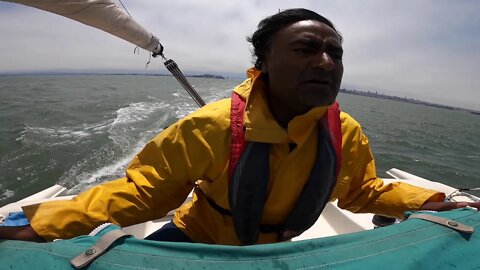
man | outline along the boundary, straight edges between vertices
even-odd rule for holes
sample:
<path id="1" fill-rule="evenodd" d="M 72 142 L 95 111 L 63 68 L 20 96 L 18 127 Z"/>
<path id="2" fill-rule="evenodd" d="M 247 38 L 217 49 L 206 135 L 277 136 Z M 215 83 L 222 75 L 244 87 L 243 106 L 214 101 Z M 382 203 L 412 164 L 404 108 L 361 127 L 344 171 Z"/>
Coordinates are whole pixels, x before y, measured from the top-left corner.
<path id="1" fill-rule="evenodd" d="M 372 212 L 400 218 L 404 211 L 421 209 L 444 210 L 467 206 L 467 203 L 445 203 L 443 194 L 400 183 L 386 185 L 376 176 L 374 160 L 367 139 L 358 123 L 349 114 L 336 112 L 333 105 L 339 89 L 343 72 L 341 37 L 330 21 L 311 11 L 303 9 L 286 10 L 261 21 L 257 30 L 251 38 L 257 60 L 254 68 L 248 71 L 248 79 L 234 90 L 235 108 L 245 106 L 241 113 L 234 113 L 231 107 L 232 101 L 228 99 L 209 104 L 169 127 L 155 138 L 135 157 L 126 170 L 126 177 L 102 184 L 79 195 L 70 201 L 56 201 L 25 207 L 24 211 L 31 225 L 11 228 L 0 228 L 0 238 L 40 241 L 72 237 L 87 233 L 100 224 L 110 222 L 125 226 L 162 217 L 169 211 L 179 207 L 172 222 L 149 238 L 158 240 L 187 241 L 233 245 L 276 242 L 286 240 L 302 232 L 311 220 L 295 220 L 292 216 L 318 217 L 326 201 L 338 199 L 339 207 L 355 212 Z M 234 134 L 231 125 L 240 125 L 241 137 Z M 180 206 L 193 188 L 193 200 Z M 232 146 L 239 139 L 242 150 L 234 150 Z M 266 156 L 246 154 L 253 152 L 264 153 L 267 148 Z M 336 126 L 341 134 L 331 135 Z M 247 187 L 249 179 L 255 179 L 252 186 Z M 240 156 L 234 163 L 232 154 Z M 302 203 L 309 207 L 297 209 Z M 316 200 L 315 195 L 326 199 Z M 479 203 L 469 205 L 479 208 Z M 267 176 L 256 178 L 259 174 Z"/>

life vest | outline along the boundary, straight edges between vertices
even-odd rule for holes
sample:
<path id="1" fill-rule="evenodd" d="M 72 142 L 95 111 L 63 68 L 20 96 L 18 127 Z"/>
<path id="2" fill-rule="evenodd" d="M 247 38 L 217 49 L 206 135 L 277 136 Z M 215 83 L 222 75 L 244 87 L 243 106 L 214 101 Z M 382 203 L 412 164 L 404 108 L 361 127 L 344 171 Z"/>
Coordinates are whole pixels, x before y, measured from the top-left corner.
<path id="1" fill-rule="evenodd" d="M 267 197 L 267 191 L 269 179 L 269 143 L 247 142 L 244 133 L 243 118 L 246 102 L 235 91 L 232 96 L 231 115 L 231 150 L 229 164 L 229 197 L 230 211 L 222 208 L 209 199 L 210 204 L 216 209 L 224 214 L 230 214 L 233 218 L 235 230 L 238 238 L 245 245 L 254 244 L 258 239 L 259 232 L 277 232 L 277 241 L 285 241 L 299 235 L 312 226 L 319 217 L 329 199 L 335 185 L 341 165 L 341 149 L 342 137 L 340 119 L 340 110 L 337 101 L 329 107 L 325 115 L 318 123 L 317 157 L 307 182 L 303 188 L 302 192 L 293 209 L 284 223 L 275 225 L 261 223 L 264 207 Z"/>

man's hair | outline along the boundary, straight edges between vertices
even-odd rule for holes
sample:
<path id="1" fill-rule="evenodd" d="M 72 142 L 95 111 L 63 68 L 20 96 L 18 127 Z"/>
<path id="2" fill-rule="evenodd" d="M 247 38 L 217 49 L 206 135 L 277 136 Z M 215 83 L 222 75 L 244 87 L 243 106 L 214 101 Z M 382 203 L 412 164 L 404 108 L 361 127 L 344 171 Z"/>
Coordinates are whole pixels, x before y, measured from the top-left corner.
<path id="1" fill-rule="evenodd" d="M 253 51 L 252 53 L 255 60 L 255 67 L 261 71 L 264 54 L 269 48 L 273 36 L 280 30 L 296 22 L 306 20 L 315 20 L 324 23 L 333 29 L 338 35 L 342 42 L 342 37 L 338 30 L 336 29 L 331 21 L 313 11 L 301 8 L 295 9 L 288 9 L 263 19 L 259 23 L 257 29 L 251 37 L 247 37 L 247 41 L 253 44 Z"/>

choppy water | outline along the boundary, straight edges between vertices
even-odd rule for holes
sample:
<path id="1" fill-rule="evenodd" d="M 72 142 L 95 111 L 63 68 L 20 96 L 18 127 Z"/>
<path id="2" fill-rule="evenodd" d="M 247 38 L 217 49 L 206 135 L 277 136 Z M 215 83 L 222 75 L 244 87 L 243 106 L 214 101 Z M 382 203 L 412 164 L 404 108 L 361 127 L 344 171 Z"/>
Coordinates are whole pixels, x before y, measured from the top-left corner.
<path id="1" fill-rule="evenodd" d="M 64 76 L 0 77 L 0 206 L 19 199 L 57 183 L 61 184 L 77 192 L 104 181 L 122 176 L 125 166 L 144 144 L 166 126 L 197 108 L 196 104 L 172 77 L 130 76 L 79 76 Z M 369 138 L 376 158 L 379 175 L 385 176 L 384 172 L 391 167 L 396 167 L 424 177 L 456 186 L 480 186 L 480 116 L 467 113 L 352 95 L 340 94 L 339 99 L 343 109 L 355 117 L 362 125 Z M 189 78 L 191 82 L 203 98 L 208 102 L 229 96 L 231 89 L 240 81 L 197 78 Z"/>

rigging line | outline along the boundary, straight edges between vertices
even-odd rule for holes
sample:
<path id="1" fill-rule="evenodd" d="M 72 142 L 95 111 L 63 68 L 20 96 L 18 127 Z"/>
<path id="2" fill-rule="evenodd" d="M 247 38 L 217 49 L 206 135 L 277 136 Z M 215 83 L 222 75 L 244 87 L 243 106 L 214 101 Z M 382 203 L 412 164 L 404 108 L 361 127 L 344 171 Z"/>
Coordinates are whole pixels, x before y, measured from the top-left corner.
<path id="1" fill-rule="evenodd" d="M 133 19 L 133 18 L 126 7 L 121 0 L 119 0 L 120 3 L 123 8 L 129 17 Z M 134 54 L 139 53 L 140 50 L 138 45 L 134 48 L 134 52 L 133 52 Z M 148 63 L 151 61 L 149 60 L 147 64 L 148 67 Z"/>
<path id="2" fill-rule="evenodd" d="M 149 53 L 149 58 L 147 63 L 146 64 L 145 69 L 147 69 L 149 64 L 150 64 L 152 55 L 150 54 Z"/>
<path id="3" fill-rule="evenodd" d="M 200 97 L 196 92 L 192 91 L 191 90 L 191 85 L 189 85 L 188 81 L 184 81 L 186 80 L 180 77 L 183 76 L 179 74 L 178 71 L 174 71 L 172 72 L 177 79 L 181 84 L 187 91 L 190 95 L 197 103 L 199 106 L 203 106 L 204 104 Z"/>
<path id="4" fill-rule="evenodd" d="M 184 87 L 190 88 L 191 86 L 185 77 L 179 69 L 173 69 L 171 71 Z M 194 95 L 196 93 L 192 91 Z M 196 96 L 198 96 L 197 94 Z"/>
<path id="5" fill-rule="evenodd" d="M 168 70 L 172 73 L 177 80 L 195 101 L 199 107 L 203 107 L 206 104 L 202 98 L 190 84 L 186 78 L 180 70 L 177 64 L 172 60 L 167 60 L 163 53 L 163 47 L 160 43 L 161 49 L 160 53 L 153 53 L 154 58 L 159 55 L 163 58 L 164 62 L 165 60 L 164 64 Z M 133 18 L 121 0 L 119 0 L 121 5 L 130 18 Z M 151 54 L 147 63 L 146 64 L 145 68 L 147 68 L 151 60 L 152 54 Z M 135 51 L 139 52 L 138 45 L 134 50 L 135 55 Z"/>
<path id="6" fill-rule="evenodd" d="M 164 64 L 169 71 L 170 71 L 183 87 L 200 107 L 204 106 L 206 104 L 200 96 L 190 84 L 178 67 L 178 66 L 174 61 L 170 59 L 171 60 L 167 60 Z"/>
<path id="7" fill-rule="evenodd" d="M 120 3 L 126 12 L 129 16 L 129 17 L 133 18 L 132 17 L 127 9 L 121 0 L 119 0 Z"/>
<path id="8" fill-rule="evenodd" d="M 184 84 L 189 90 L 188 91 L 191 95 L 197 102 L 200 106 L 206 105 L 205 104 L 205 103 L 196 91 L 193 90 L 193 88 L 186 79 L 185 77 L 183 78 Z M 183 74 L 182 75 L 183 77 Z"/>
<path id="9" fill-rule="evenodd" d="M 129 17 L 133 19 L 133 18 L 126 7 L 121 0 L 119 0 L 120 3 L 123 8 Z M 134 49 L 134 54 L 139 53 L 140 50 L 138 44 Z M 150 58 L 147 64 L 147 67 L 150 62 Z"/>

